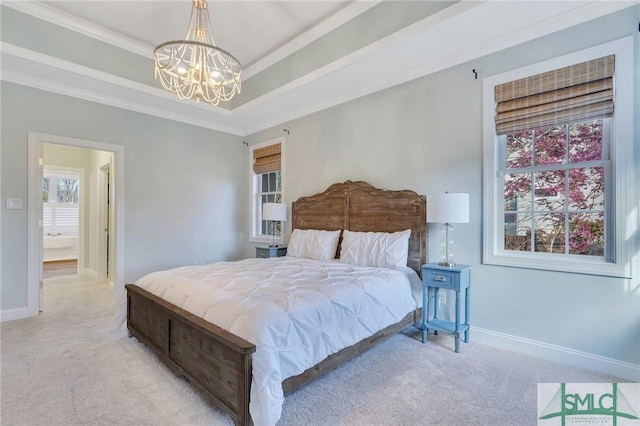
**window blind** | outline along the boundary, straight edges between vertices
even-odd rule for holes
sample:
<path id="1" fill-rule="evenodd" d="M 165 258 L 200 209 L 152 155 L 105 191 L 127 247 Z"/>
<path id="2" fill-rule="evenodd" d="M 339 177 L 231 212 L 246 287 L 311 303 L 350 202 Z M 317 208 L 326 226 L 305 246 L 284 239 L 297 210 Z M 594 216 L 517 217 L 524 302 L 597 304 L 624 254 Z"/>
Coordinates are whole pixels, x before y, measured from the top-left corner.
<path id="1" fill-rule="evenodd" d="M 614 107 L 613 94 L 614 54 L 607 56 L 502 84 L 495 87 L 496 114 L 495 118 L 496 132 L 499 135 L 531 129 L 549 127 L 574 121 L 583 120 L 599 117 L 612 117 Z"/>
<path id="2" fill-rule="evenodd" d="M 256 174 L 268 173 L 281 170 L 281 143 L 276 143 L 278 144 L 271 145 L 261 148 L 255 149 L 253 152 L 254 162 L 253 169 Z"/>

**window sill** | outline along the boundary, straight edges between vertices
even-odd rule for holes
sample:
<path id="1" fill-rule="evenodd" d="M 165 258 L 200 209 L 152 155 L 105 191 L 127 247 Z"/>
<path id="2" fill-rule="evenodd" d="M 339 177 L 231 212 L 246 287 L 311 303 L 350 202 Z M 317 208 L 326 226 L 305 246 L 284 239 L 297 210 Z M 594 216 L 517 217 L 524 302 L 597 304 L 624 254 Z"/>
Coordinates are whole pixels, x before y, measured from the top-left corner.
<path id="1" fill-rule="evenodd" d="M 586 261 L 581 257 L 568 255 L 559 260 L 557 254 L 533 253 L 511 253 L 485 254 L 483 260 L 483 264 L 512 267 L 526 268 L 531 269 L 602 276 L 620 278 L 631 278 L 630 268 L 629 265 L 622 265 L 600 259 L 594 259 Z"/>

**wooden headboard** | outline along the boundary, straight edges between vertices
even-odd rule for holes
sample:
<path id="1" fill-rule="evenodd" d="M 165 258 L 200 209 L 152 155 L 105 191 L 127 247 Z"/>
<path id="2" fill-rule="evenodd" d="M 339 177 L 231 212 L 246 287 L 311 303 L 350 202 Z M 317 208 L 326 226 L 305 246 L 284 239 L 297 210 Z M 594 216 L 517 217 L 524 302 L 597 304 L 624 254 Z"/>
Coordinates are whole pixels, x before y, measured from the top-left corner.
<path id="1" fill-rule="evenodd" d="M 363 181 L 344 181 L 346 182 L 333 184 L 323 192 L 311 196 L 303 197 L 292 203 L 292 229 L 345 230 L 365 232 L 395 232 L 411 228 L 408 257 L 408 266 L 420 273 L 421 266 L 427 262 L 426 197 L 410 190 L 392 190 L 378 189 Z"/>

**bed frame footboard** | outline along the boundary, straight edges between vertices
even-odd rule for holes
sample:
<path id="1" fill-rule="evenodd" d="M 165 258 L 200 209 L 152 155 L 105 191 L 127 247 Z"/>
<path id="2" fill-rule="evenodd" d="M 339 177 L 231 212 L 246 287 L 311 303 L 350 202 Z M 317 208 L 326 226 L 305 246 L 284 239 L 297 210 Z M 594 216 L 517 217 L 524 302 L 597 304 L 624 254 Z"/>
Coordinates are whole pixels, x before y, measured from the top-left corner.
<path id="1" fill-rule="evenodd" d="M 182 309 L 173 305 L 135 285 L 127 284 L 127 326 L 129 333 L 151 348 L 157 355 L 176 375 L 185 377 L 213 405 L 227 412 L 237 425 L 249 425 L 251 421 L 248 410 L 251 378 L 251 355 L 256 349 L 255 345 Z"/>

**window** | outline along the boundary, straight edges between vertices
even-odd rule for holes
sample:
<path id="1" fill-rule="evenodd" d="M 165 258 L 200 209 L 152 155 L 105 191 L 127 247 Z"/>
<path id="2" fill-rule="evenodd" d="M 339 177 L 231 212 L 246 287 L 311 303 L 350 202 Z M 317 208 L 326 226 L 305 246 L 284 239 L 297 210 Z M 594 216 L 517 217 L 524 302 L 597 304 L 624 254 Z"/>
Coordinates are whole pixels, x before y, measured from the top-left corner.
<path id="1" fill-rule="evenodd" d="M 485 148 L 484 177 L 484 236 L 483 263 L 614 276 L 630 276 L 630 247 L 627 230 L 632 180 L 630 162 L 633 128 L 631 39 L 623 39 L 618 41 L 485 79 L 484 84 L 484 142 Z"/>
<path id="2" fill-rule="evenodd" d="M 274 202 L 279 203 L 284 202 L 283 195 L 284 182 L 283 178 L 284 150 L 284 137 L 253 146 L 252 147 L 251 164 L 252 198 L 251 206 L 252 210 L 252 227 L 251 242 L 271 242 L 273 232 L 276 236 L 276 241 L 282 242 L 282 223 L 277 221 L 272 229 L 271 223 L 262 219 L 262 205 L 267 202 Z"/>
<path id="3" fill-rule="evenodd" d="M 79 173 L 62 171 L 44 170 L 42 182 L 43 212 L 43 230 L 44 234 L 55 234 L 78 235 L 79 227 Z"/>
<path id="4" fill-rule="evenodd" d="M 529 131 L 513 132 L 498 138 L 498 142 L 504 153 L 501 157 L 502 183 L 504 194 L 504 250 L 572 254 L 610 258 L 606 235 L 611 225 L 605 206 L 605 194 L 610 193 L 608 152 L 607 148 L 610 132 L 607 118 L 600 119 Z"/>

